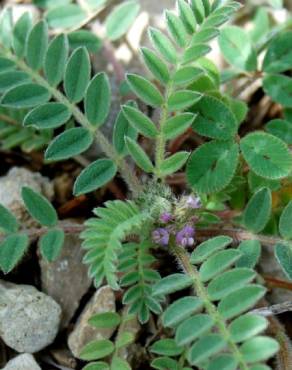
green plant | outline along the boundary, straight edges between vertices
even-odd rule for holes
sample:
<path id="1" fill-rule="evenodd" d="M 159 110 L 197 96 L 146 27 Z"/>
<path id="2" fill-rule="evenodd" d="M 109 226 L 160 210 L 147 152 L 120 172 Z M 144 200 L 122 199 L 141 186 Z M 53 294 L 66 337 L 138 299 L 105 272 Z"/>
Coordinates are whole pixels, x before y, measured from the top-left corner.
<path id="1" fill-rule="evenodd" d="M 292 278 L 292 257 L 291 234 L 292 207 L 281 191 L 291 184 L 292 157 L 289 146 L 292 137 L 291 110 L 291 77 L 286 73 L 292 69 L 291 54 L 291 20 L 271 28 L 268 8 L 260 9 L 261 14 L 255 17 L 253 30 L 249 33 L 238 26 L 221 27 L 239 10 L 240 4 L 234 1 L 177 0 L 177 13 L 166 11 L 165 16 L 168 35 L 157 29 L 150 28 L 149 34 L 153 49 L 142 47 L 141 56 L 151 78 L 131 73 L 126 75 L 127 88 L 142 102 L 159 112 L 157 122 L 143 111 L 137 102 L 129 101 L 122 106 L 115 123 L 112 144 L 99 129 L 106 121 L 111 105 L 111 91 L 107 75 L 101 71 L 92 78 L 89 51 L 82 46 L 70 53 L 67 35 L 61 34 L 49 41 L 47 23 L 40 20 L 21 40 L 14 31 L 12 39 L 6 37 L 11 26 L 8 13 L 3 14 L 0 28 L 2 71 L 0 75 L 6 82 L 0 104 L 7 109 L 27 109 L 24 127 L 34 126 L 38 131 L 65 128 L 49 144 L 45 154 L 48 162 L 69 159 L 86 151 L 96 139 L 106 157 L 97 159 L 82 171 L 74 184 L 74 194 L 79 195 L 91 192 L 105 185 L 119 172 L 131 192 L 131 199 L 126 201 L 109 201 L 94 210 L 95 217 L 86 221 L 81 235 L 86 253 L 84 259 L 97 288 L 105 281 L 115 290 L 123 289 L 122 303 L 128 308 L 127 315 L 136 315 L 142 325 L 154 314 L 160 318 L 164 327 L 162 337 L 148 348 L 153 355 L 151 366 L 156 369 L 187 370 L 195 367 L 206 370 L 268 370 L 266 362 L 279 351 L 278 341 L 260 334 L 267 328 L 267 319 L 249 312 L 265 294 L 264 282 L 254 269 L 260 258 L 262 244 L 274 245 L 276 257 L 288 278 Z M 127 345 L 132 341 L 123 330 L 123 320 L 116 314 L 91 319 L 92 325 L 118 328 L 115 341 L 101 341 L 89 343 L 82 353 L 83 359 L 97 362 L 89 364 L 84 369 L 129 369 L 130 365 L 119 357 L 119 342 L 123 336 Z M 242 130 L 249 106 L 238 98 L 256 80 L 260 80 L 267 96 L 283 106 L 284 120 L 268 122 L 264 130 Z M 24 189 L 24 201 L 31 215 L 48 228 L 55 227 L 57 221 L 51 209 L 52 219 L 43 220 L 44 200 Z M 61 233 L 50 229 L 43 239 L 43 252 L 50 260 L 55 259 L 62 243 Z M 194 132 L 201 144 L 191 153 L 189 146 L 169 154 L 169 145 L 188 132 Z M 22 233 L 12 248 L 8 237 L 3 243 L 5 250 L 18 250 L 8 268 L 2 263 L 1 268 L 7 272 L 18 262 L 29 242 Z M 163 262 L 156 256 L 160 251 L 167 252 L 178 262 L 179 270 L 162 278 L 156 269 Z M 185 167 L 189 195 L 176 195 L 166 181 Z M 218 37 L 221 51 L 230 68 L 221 73 L 207 56 L 211 50 L 210 43 Z M 4 209 L 0 224 L 7 233 L 16 233 L 17 221 Z M 130 165 L 129 156 L 147 179 L 142 183 Z M 139 140 L 139 135 L 154 143 L 154 153 L 146 149 Z M 56 240 L 57 251 L 46 250 L 52 239 Z M 272 192 L 280 199 L 277 206 L 272 205 Z M 13 28 L 23 27 L 25 16 Z M 259 64 L 259 57 L 264 53 L 263 66 Z M 239 87 L 233 88 L 234 81 L 239 82 Z M 208 240 L 197 246 L 200 239 Z M 115 16 L 123 17 L 124 10 Z M 110 355 L 109 362 L 102 361 Z M 170 295 L 179 292 L 179 297 Z"/>

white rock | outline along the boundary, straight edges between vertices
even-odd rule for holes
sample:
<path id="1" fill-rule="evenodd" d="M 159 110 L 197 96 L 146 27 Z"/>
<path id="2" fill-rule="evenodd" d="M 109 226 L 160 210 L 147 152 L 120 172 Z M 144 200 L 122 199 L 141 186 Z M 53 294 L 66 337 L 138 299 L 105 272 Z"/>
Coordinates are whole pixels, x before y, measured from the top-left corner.
<path id="1" fill-rule="evenodd" d="M 47 262 L 43 257 L 40 261 L 42 285 L 42 291 L 52 297 L 55 301 L 59 303 L 62 308 L 62 322 L 61 324 L 63 327 L 67 325 L 78 307 L 80 301 L 91 285 L 91 280 L 88 276 L 88 270 L 86 265 L 82 263 L 84 252 L 81 247 L 81 241 L 77 235 L 66 235 L 65 242 L 61 254 L 57 260 L 51 263 Z"/>
<path id="2" fill-rule="evenodd" d="M 7 363 L 7 365 L 1 370 L 41 370 L 41 369 L 31 354 L 27 354 L 25 353 L 14 358 Z"/>
<path id="3" fill-rule="evenodd" d="M 19 352 L 35 353 L 41 350 L 53 342 L 57 334 L 60 322 L 61 314 L 61 308 L 52 298 L 37 290 L 35 287 L 27 285 L 18 285 L 0 281 L 0 335 L 3 341 L 10 347 Z"/>
<path id="4" fill-rule="evenodd" d="M 114 331 L 113 329 L 98 329 L 93 327 L 88 324 L 88 320 L 94 315 L 99 313 L 108 312 L 115 312 L 115 298 L 114 294 L 112 290 L 109 286 L 104 286 L 97 290 L 96 292 L 85 308 L 77 322 L 73 331 L 70 335 L 68 341 L 68 345 L 71 351 L 76 358 L 79 358 L 80 352 L 83 347 L 88 343 L 93 340 L 107 339 L 110 338 Z"/>
<path id="5" fill-rule="evenodd" d="M 41 193 L 49 199 L 53 198 L 53 186 L 49 182 L 48 178 L 42 176 L 41 174 L 32 172 L 24 168 L 13 167 L 6 175 L 0 178 L 0 204 L 1 204 L 11 210 L 20 221 L 26 221 L 29 219 L 31 220 L 26 211 L 21 196 L 21 191 L 23 186 L 29 186 L 34 190 Z"/>

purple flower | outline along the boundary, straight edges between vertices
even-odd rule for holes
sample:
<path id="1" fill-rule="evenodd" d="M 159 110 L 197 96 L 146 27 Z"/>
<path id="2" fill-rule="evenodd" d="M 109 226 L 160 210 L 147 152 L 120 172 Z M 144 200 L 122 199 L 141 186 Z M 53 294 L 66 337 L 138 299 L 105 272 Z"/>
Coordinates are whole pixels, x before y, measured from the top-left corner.
<path id="1" fill-rule="evenodd" d="M 201 205 L 201 201 L 199 197 L 195 197 L 190 195 L 186 199 L 186 203 L 185 203 L 187 208 L 196 209 L 201 208 L 202 204 Z"/>
<path id="2" fill-rule="evenodd" d="M 160 221 L 164 223 L 168 223 L 172 221 L 173 220 L 173 216 L 170 213 L 166 212 L 164 213 L 160 216 Z"/>
<path id="3" fill-rule="evenodd" d="M 177 233 L 176 238 L 176 243 L 179 245 L 184 247 L 191 246 L 194 244 L 195 229 L 192 226 L 188 225 L 182 229 L 182 230 Z"/>
<path id="4" fill-rule="evenodd" d="M 159 244 L 163 246 L 167 246 L 169 242 L 169 231 L 164 228 L 158 228 L 152 232 L 152 237 L 153 241 L 157 244 Z"/>

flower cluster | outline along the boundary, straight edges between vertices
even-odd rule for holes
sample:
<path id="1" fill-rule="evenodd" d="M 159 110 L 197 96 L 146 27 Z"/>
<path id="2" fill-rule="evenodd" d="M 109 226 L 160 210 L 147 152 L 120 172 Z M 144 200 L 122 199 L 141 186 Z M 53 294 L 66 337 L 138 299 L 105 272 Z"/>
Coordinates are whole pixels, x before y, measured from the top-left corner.
<path id="1" fill-rule="evenodd" d="M 169 243 L 172 235 L 177 245 L 184 247 L 188 247 L 194 245 L 195 241 L 195 227 L 192 225 L 194 221 L 193 218 L 189 218 L 188 222 L 184 225 L 177 229 L 175 225 L 176 218 L 171 212 L 165 212 L 160 215 L 159 221 L 164 227 L 160 227 L 154 230 L 152 234 L 152 238 L 155 243 L 162 246 L 167 246 Z M 201 206 L 201 201 L 199 197 L 195 197 L 191 195 L 184 197 L 181 201 L 181 203 L 185 209 L 199 209 Z"/>

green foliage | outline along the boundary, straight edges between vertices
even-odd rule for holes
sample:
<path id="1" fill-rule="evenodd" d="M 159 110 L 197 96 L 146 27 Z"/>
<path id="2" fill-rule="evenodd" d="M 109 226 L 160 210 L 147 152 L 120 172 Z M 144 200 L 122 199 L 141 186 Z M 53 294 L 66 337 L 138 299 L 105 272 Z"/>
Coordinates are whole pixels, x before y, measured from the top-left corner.
<path id="1" fill-rule="evenodd" d="M 284 272 L 287 277 L 291 280 L 292 280 L 292 247 L 290 244 L 286 244 L 278 243 L 275 247 L 275 256 Z"/>
<path id="2" fill-rule="evenodd" d="M 40 250 L 42 255 L 47 261 L 52 262 L 57 259 L 62 249 L 64 243 L 65 235 L 63 230 L 61 229 L 50 229 L 49 231 L 40 238 Z"/>
<path id="3" fill-rule="evenodd" d="M 246 137 L 242 139 L 240 144 L 243 156 L 252 170 L 254 172 L 259 176 L 269 179 L 278 179 L 286 177 L 290 174 L 292 167 L 292 158 L 287 146 L 284 142 L 272 135 L 260 132 L 256 132 L 246 136 Z"/>
<path id="4" fill-rule="evenodd" d="M 22 198 L 27 209 L 31 216 L 42 225 L 47 226 L 55 226 L 58 220 L 57 214 L 55 210 L 48 200 L 45 197 L 28 187 L 22 187 Z"/>
<path id="5" fill-rule="evenodd" d="M 91 164 L 83 170 L 76 180 L 75 182 L 73 191 L 75 195 L 79 195 L 87 193 L 97 189 L 101 187 L 110 181 L 115 175 L 117 171 L 117 168 L 113 161 L 106 159 L 99 159 Z"/>
<path id="6" fill-rule="evenodd" d="M 123 250 L 119 256 L 119 271 L 122 275 L 120 282 L 121 286 L 127 289 L 123 297 L 123 303 L 129 306 L 129 314 L 133 314 L 137 315 L 139 320 L 142 324 L 148 322 L 150 315 L 150 311 L 158 315 L 161 313 L 162 309 L 158 299 L 154 298 L 152 294 L 151 288 L 153 284 L 160 279 L 160 275 L 152 267 L 155 259 L 150 252 L 151 244 L 147 241 L 138 244 L 130 243 L 123 245 Z"/>
<path id="7" fill-rule="evenodd" d="M 220 365 L 219 369 L 232 368 L 242 368 L 251 369 L 250 365 L 267 360 L 278 351 L 278 343 L 271 338 L 260 335 L 267 328 L 267 320 L 261 316 L 245 313 L 257 303 L 265 294 L 265 290 L 262 286 L 252 283 L 257 274 L 250 268 L 244 267 L 234 267 L 234 265 L 242 256 L 240 249 L 223 249 L 233 241 L 229 237 L 221 236 L 210 240 L 198 246 L 191 255 L 190 261 L 197 266 L 192 266 L 188 260 L 188 256 L 180 247 L 173 247 L 173 252 L 181 259 L 185 273 L 171 275 L 164 278 L 155 285 L 153 291 L 154 297 L 176 292 L 193 285 L 196 296 L 185 297 L 177 299 L 167 308 L 162 317 L 163 326 L 172 328 L 174 332 L 174 339 L 163 339 L 154 344 L 151 348 L 152 352 L 161 356 L 174 357 L 169 361 L 174 366 L 177 362 L 176 358 L 184 351 L 189 364 L 198 368 L 213 369 Z M 257 343 L 260 351 L 255 350 Z M 154 360 L 154 369 L 158 360 Z M 185 363 L 181 358 L 179 364 Z M 164 362 L 163 358 L 159 357 L 160 361 Z M 211 331 L 213 327 L 217 329 Z"/>
<path id="8" fill-rule="evenodd" d="M 266 293 L 254 269 L 260 259 L 261 245 L 273 239 L 255 233 L 278 234 L 275 255 L 287 277 L 291 280 L 291 203 L 289 197 L 292 163 L 291 151 L 291 103 L 292 91 L 290 38 L 289 23 L 272 28 L 270 11 L 262 7 L 256 14 L 251 32 L 232 25 L 220 30 L 221 26 L 229 21 L 241 5 L 235 1 L 177 0 L 176 12 L 165 11 L 166 33 L 151 27 L 149 33 L 152 48 L 141 47 L 142 60 L 150 73 L 146 77 L 128 72 L 120 87 L 123 97 L 133 92 L 143 104 L 125 99 L 116 118 L 111 145 L 102 130 L 110 115 L 112 97 L 109 77 L 103 72 L 95 71 L 91 63 L 91 54 L 100 50 L 102 41 L 90 32 L 87 26 L 107 4 L 105 0 L 66 1 L 36 0 L 37 5 L 45 9 L 45 19 L 33 25 L 30 15 L 25 14 L 13 25 L 10 10 L 5 10 L 0 22 L 0 137 L 4 150 L 16 147 L 32 151 L 48 146 L 44 158 L 49 161 L 68 160 L 83 153 L 96 141 L 105 153 L 82 170 L 74 185 L 74 195 L 86 194 L 107 185 L 119 172 L 133 193 L 133 201 L 110 201 L 93 211 L 96 216 L 85 223 L 85 230 L 81 235 L 86 253 L 84 259 L 97 288 L 105 282 L 122 293 L 121 301 L 128 315 L 145 325 L 154 314 L 167 329 L 150 348 L 153 355 L 152 368 L 164 370 L 189 370 L 193 367 L 206 370 L 268 370 L 263 363 L 277 352 L 279 344 L 271 338 L 262 336 L 267 327 L 267 319 L 249 312 Z M 120 349 L 135 341 L 133 335 L 123 329 L 128 319 L 113 311 L 93 316 L 88 322 L 94 327 L 115 330 L 113 338 L 89 342 L 80 353 L 84 361 L 95 361 L 84 366 L 85 370 L 130 370 L 130 366 L 120 355 Z M 58 258 L 64 241 L 64 233 L 58 224 L 57 212 L 45 198 L 31 189 L 24 188 L 22 194 L 25 205 L 32 217 L 42 225 L 39 245 L 42 256 L 51 262 Z M 264 91 L 274 102 L 283 105 L 283 116 L 267 123 L 264 131 L 252 132 L 252 126 L 242 126 L 248 116 L 248 105 L 238 99 L 249 81 L 262 80 Z M 29 239 L 11 212 L 0 206 L 1 245 L 0 265 L 4 273 L 10 272 L 28 250 Z M 105 38 L 115 41 L 126 34 L 141 8 L 136 0 L 118 2 L 112 12 L 105 12 Z M 195 194 L 178 198 L 167 185 L 166 179 L 185 167 L 187 184 Z M 155 268 L 161 266 L 158 260 L 166 251 L 175 257 L 182 272 L 175 271 L 161 278 Z M 208 56 L 213 40 L 218 37 L 222 53 L 231 68 L 221 73 Z M 201 229 L 207 241 L 197 246 L 195 237 L 185 237 L 191 256 L 179 243 L 179 233 L 186 227 Z M 227 216 L 231 235 L 242 241 L 237 248 L 228 236 L 208 237 L 219 232 L 213 225 L 224 228 Z M 166 233 L 167 245 L 162 254 L 155 234 Z M 128 155 L 140 169 L 137 178 L 135 169 L 127 163 Z M 237 230 L 230 225 L 240 225 L 251 231 Z M 185 177 L 181 174 L 171 179 L 175 183 Z M 253 240 L 244 240 L 251 235 Z"/>
<path id="9" fill-rule="evenodd" d="M 0 204 L 0 228 L 5 232 L 15 232 L 18 230 L 19 226 L 19 224 L 17 220 L 13 214 L 6 208 Z"/>
<path id="10" fill-rule="evenodd" d="M 244 212 L 243 217 L 243 222 L 246 228 L 256 233 L 260 232 L 264 229 L 268 222 L 271 215 L 272 207 L 272 197 L 270 189 L 266 188 L 262 188 L 255 193 L 249 201 Z"/>
<path id="11" fill-rule="evenodd" d="M 192 154 L 188 163 L 186 172 L 187 174 L 188 183 L 199 193 L 215 193 L 224 189 L 231 181 L 235 173 L 238 163 L 238 145 L 230 142 L 222 141 L 213 141 L 202 145 Z"/>
<path id="12" fill-rule="evenodd" d="M 134 0 L 129 0 L 131 1 L 126 1 L 121 4 L 115 8 L 107 18 L 105 24 L 107 32 L 109 39 L 113 40 L 117 40 L 126 33 L 134 21 L 138 14 L 140 7 L 139 3 Z"/>
<path id="13" fill-rule="evenodd" d="M 29 246 L 29 241 L 28 236 L 24 233 L 19 233 L 17 234 L 12 234 L 8 235 L 6 239 L 0 244 L 0 264 L 1 270 L 5 273 L 9 273 L 17 264 L 23 257 Z"/>
<path id="14" fill-rule="evenodd" d="M 84 369 L 92 369 L 90 370 L 99 369 L 124 370 L 131 370 L 131 368 L 127 361 L 122 358 L 119 351 L 130 344 L 134 341 L 134 337 L 133 333 L 126 331 L 127 323 L 134 319 L 134 316 L 129 314 L 125 311 L 122 317 L 117 312 L 106 312 L 97 314 L 91 317 L 88 322 L 92 326 L 101 329 L 118 329 L 114 342 L 107 340 L 96 340 L 88 343 L 81 351 L 81 358 L 88 361 L 91 360 L 107 359 L 109 354 L 112 354 L 112 358 L 108 360 L 109 364 L 103 361 L 93 362 L 87 365 Z"/>
<path id="15" fill-rule="evenodd" d="M 97 217 L 86 221 L 86 230 L 80 235 L 84 240 L 83 245 L 84 249 L 88 250 L 84 258 L 84 262 L 89 265 L 89 275 L 95 279 L 95 283 L 98 288 L 105 278 L 108 284 L 115 290 L 119 289 L 118 279 L 116 274 L 117 270 L 118 256 L 122 248 L 122 243 L 127 235 L 133 233 L 141 227 L 149 218 L 148 213 L 141 213 L 139 209 L 134 202 L 110 201 L 105 203 L 105 207 L 95 209 L 94 212 Z"/>
<path id="16" fill-rule="evenodd" d="M 45 158 L 50 161 L 57 161 L 61 160 L 68 159 L 85 151 L 89 148 L 93 141 L 92 135 L 90 131 L 84 128 L 80 127 L 75 127 L 77 128 L 72 128 L 57 136 L 51 143 L 47 149 L 45 153 Z"/>
<path id="17" fill-rule="evenodd" d="M 230 26 L 224 28 L 220 35 L 219 40 L 219 44 L 222 52 L 225 58 L 229 63 L 235 67 L 245 71 L 255 71 L 257 67 L 257 59 L 255 51 L 253 48 L 251 41 L 245 31 L 238 27 L 234 26 Z"/>

